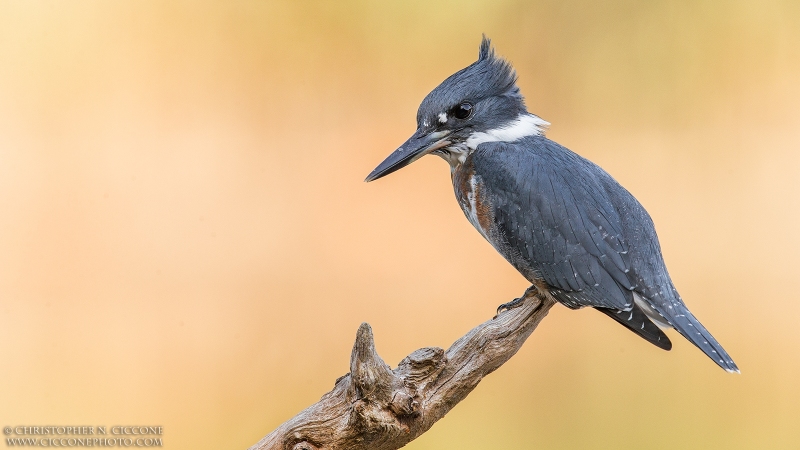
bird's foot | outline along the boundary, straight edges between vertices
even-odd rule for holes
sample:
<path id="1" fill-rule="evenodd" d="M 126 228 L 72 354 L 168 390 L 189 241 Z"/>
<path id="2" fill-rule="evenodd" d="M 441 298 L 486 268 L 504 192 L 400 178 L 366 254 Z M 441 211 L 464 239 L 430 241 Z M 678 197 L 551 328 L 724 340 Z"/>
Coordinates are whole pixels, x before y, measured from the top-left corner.
<path id="1" fill-rule="evenodd" d="M 493 318 L 497 318 L 502 312 L 508 311 L 517 307 L 521 306 L 528 297 L 532 296 L 536 296 L 537 298 L 541 298 L 539 294 L 540 292 L 535 285 L 531 285 L 525 292 L 521 297 L 515 299 L 510 302 L 499 305 L 496 311 L 496 316 Z"/>
<path id="2" fill-rule="evenodd" d="M 522 296 L 511 301 L 503 304 L 499 305 L 496 311 L 496 317 L 503 312 L 510 310 L 519 306 L 523 303 L 526 297 Z"/>

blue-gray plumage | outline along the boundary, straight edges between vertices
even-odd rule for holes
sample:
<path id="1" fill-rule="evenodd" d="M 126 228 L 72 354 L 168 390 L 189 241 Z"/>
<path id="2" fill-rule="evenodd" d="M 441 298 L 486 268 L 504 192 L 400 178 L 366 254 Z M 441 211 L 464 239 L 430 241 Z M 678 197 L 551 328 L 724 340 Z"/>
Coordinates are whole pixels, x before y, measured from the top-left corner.
<path id="1" fill-rule="evenodd" d="M 508 63 L 495 55 L 487 38 L 481 44 L 478 61 L 446 79 L 423 100 L 417 115 L 417 130 L 411 138 L 377 167 L 366 179 L 371 181 L 393 172 L 429 153 L 438 154 L 450 164 L 454 189 L 461 208 L 474 227 L 543 295 L 548 295 L 569 308 L 594 307 L 660 348 L 670 350 L 671 343 L 661 328 L 674 328 L 729 373 L 739 369 L 722 347 L 688 310 L 669 277 L 652 220 L 640 203 L 600 167 L 543 136 L 548 123 L 527 111 L 516 83 L 516 75 Z"/>

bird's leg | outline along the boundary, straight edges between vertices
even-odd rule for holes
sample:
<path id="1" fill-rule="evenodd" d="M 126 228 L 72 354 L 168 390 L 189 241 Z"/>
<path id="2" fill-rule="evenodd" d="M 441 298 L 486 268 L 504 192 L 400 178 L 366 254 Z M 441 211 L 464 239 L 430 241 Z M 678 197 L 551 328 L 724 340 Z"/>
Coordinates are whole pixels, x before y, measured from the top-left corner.
<path id="1" fill-rule="evenodd" d="M 510 310 L 519 306 L 530 296 L 538 295 L 538 290 L 535 285 L 531 285 L 525 292 L 522 296 L 511 301 L 510 302 L 499 305 L 496 312 L 496 316 L 505 311 Z"/>

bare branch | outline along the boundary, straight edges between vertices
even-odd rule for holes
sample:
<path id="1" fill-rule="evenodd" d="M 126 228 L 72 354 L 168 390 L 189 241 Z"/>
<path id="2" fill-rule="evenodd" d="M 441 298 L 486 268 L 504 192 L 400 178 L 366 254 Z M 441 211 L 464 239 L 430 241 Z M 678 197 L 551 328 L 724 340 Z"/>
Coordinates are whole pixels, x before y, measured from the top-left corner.
<path id="1" fill-rule="evenodd" d="M 445 351 L 437 347 L 419 349 L 402 360 L 394 371 L 377 354 L 371 327 L 365 322 L 359 327 L 351 356 L 350 373 L 338 379 L 332 391 L 324 395 L 319 402 L 304 410 L 259 441 L 249 450 L 286 450 L 361 449 L 392 450 L 402 447 L 425 432 L 471 392 L 485 376 L 497 369 L 514 355 L 555 303 L 550 297 L 540 296 L 532 285 L 525 293 L 522 304 L 474 328 Z"/>

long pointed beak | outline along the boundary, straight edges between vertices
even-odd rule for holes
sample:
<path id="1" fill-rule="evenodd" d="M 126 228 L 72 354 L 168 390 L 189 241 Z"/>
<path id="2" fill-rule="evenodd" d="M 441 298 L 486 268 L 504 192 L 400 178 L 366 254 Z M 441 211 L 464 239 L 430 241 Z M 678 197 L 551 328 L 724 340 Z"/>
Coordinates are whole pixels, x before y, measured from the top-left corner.
<path id="1" fill-rule="evenodd" d="M 424 134 L 419 129 L 418 131 L 399 148 L 392 153 L 366 177 L 365 182 L 370 182 L 396 171 L 410 164 L 425 155 L 433 151 L 447 146 L 451 144 L 447 139 L 450 134 L 448 131 L 442 131 Z"/>

